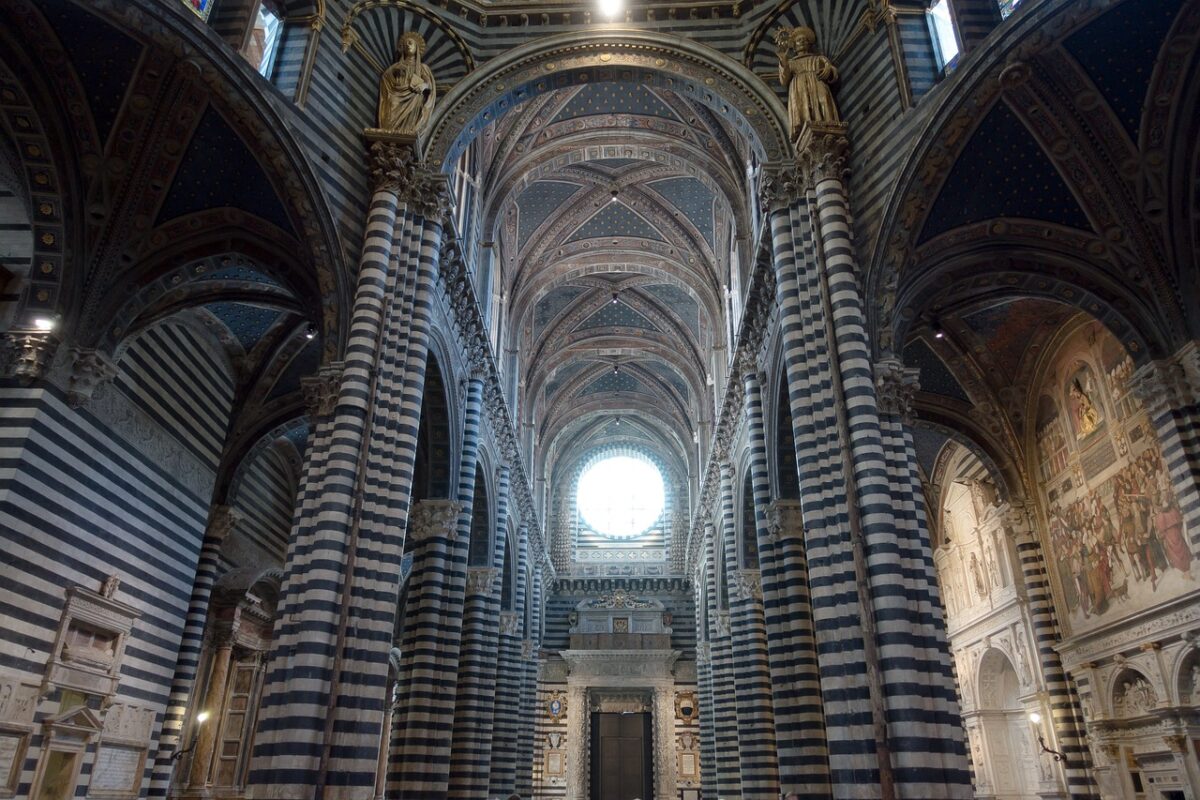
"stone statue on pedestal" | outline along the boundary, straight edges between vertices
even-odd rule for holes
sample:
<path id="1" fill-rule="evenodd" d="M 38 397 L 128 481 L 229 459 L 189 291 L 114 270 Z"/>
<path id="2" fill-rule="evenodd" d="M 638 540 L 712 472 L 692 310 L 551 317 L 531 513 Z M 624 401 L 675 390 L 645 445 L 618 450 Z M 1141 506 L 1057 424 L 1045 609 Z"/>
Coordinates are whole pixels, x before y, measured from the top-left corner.
<path id="1" fill-rule="evenodd" d="M 788 107 L 792 140 L 797 140 L 806 125 L 838 125 L 841 121 L 831 88 L 838 79 L 838 70 L 828 58 L 813 51 L 816 39 L 815 33 L 811 28 L 803 27 L 783 28 L 776 34 L 775 41 L 778 49 L 780 82 L 788 89 Z"/>
<path id="2" fill-rule="evenodd" d="M 398 60 L 384 71 L 381 80 L 378 113 L 378 128 L 384 131 L 401 134 L 412 135 L 422 133 L 428 125 L 436 98 L 436 84 L 431 69 L 421 61 L 427 46 L 422 36 L 415 32 L 406 32 L 397 40 Z"/>

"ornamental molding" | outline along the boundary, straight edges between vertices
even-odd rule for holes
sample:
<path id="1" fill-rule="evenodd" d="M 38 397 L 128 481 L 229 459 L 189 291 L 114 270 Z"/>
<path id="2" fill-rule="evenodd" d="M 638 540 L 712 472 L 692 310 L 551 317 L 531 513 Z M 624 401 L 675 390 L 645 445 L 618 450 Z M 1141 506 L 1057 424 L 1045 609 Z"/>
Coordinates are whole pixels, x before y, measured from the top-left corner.
<path id="1" fill-rule="evenodd" d="M 569 666 L 568 682 L 572 684 L 601 685 L 608 683 L 620 686 L 630 685 L 632 679 L 639 678 L 652 683 L 663 681 L 674 682 L 673 669 L 682 652 L 676 650 L 564 650 L 559 653 Z"/>
<path id="2" fill-rule="evenodd" d="M 767 166 L 760 191 L 760 200 L 761 206 L 771 212 L 787 210 L 797 206 L 807 197 L 808 188 L 804 175 L 797 165 L 793 164 L 775 164 Z"/>
<path id="3" fill-rule="evenodd" d="M 510 636 L 514 636 L 518 635 L 520 628 L 520 617 L 516 612 L 509 611 L 500 613 L 499 628 L 500 635 Z"/>
<path id="4" fill-rule="evenodd" d="M 242 514 L 233 507 L 228 505 L 219 505 L 213 507 L 210 515 L 205 538 L 220 543 L 224 541 L 242 519 Z"/>

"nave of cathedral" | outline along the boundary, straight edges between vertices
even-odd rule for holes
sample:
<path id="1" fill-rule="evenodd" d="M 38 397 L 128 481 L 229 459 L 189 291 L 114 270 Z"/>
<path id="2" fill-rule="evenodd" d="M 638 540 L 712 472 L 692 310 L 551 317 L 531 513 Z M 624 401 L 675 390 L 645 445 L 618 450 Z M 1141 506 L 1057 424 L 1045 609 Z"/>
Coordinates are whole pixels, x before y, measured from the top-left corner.
<path id="1" fill-rule="evenodd" d="M 0 0 L 0 800 L 490 800 L 1200 800 L 1200 0 Z"/>

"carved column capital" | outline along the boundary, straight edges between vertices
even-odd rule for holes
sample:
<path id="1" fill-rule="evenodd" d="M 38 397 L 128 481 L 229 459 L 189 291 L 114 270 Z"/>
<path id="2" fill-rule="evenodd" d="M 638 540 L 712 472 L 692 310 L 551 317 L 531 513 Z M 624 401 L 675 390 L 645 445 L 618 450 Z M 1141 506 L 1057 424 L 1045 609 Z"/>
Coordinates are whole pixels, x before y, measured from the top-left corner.
<path id="1" fill-rule="evenodd" d="M 778 499 L 768 504 L 765 510 L 768 536 L 772 543 L 776 543 L 785 538 L 798 537 L 803 537 L 803 525 L 802 506 L 799 501 Z"/>
<path id="2" fill-rule="evenodd" d="M 452 539 L 456 537 L 457 521 L 462 509 L 462 502 L 445 499 L 426 499 L 418 502 L 413 508 L 409 518 L 407 535 L 417 543 L 436 536 Z"/>
<path id="3" fill-rule="evenodd" d="M 806 186 L 803 174 L 796 164 L 769 164 L 766 168 L 760 191 L 760 201 L 763 208 L 771 212 L 789 209 L 799 204 L 806 194 Z"/>
<path id="4" fill-rule="evenodd" d="M 537 644 L 535 640 L 529 638 L 522 640 L 522 659 L 527 660 L 534 658 L 537 653 Z"/>
<path id="5" fill-rule="evenodd" d="M 321 368 L 317 375 L 301 378 L 301 386 L 307 414 L 312 419 L 331 415 L 336 407 L 345 362 L 334 362 L 329 365 Z"/>
<path id="6" fill-rule="evenodd" d="M 714 617 L 714 632 L 717 637 L 729 637 L 731 632 L 730 623 L 730 615 L 728 611 L 724 610 L 719 610 Z"/>
<path id="7" fill-rule="evenodd" d="M 114 379 L 117 373 L 117 367 L 108 355 L 93 348 L 85 348 L 74 346 L 69 349 L 71 361 L 69 383 L 67 399 L 70 406 L 74 408 L 82 407 L 108 383 Z"/>
<path id="8" fill-rule="evenodd" d="M 707 641 L 701 641 L 697 643 L 696 650 L 697 661 L 701 663 L 707 664 L 711 662 L 711 644 Z"/>
<path id="9" fill-rule="evenodd" d="M 731 575 L 732 580 L 730 586 L 733 596 L 740 600 L 754 600 L 761 601 L 763 597 L 761 572 L 757 569 L 734 570 Z"/>
<path id="10" fill-rule="evenodd" d="M 17 378 L 28 384 L 43 377 L 59 342 L 54 332 L 34 330 L 11 330 L 3 334 L 3 339 L 0 345 L 3 351 L 0 355 L 6 377 Z"/>
<path id="11" fill-rule="evenodd" d="M 501 635 L 515 636 L 519 633 L 520 621 L 520 617 L 516 612 L 510 611 L 501 612 L 499 629 Z"/>
<path id="12" fill-rule="evenodd" d="M 213 539 L 218 542 L 223 542 L 242 519 L 242 515 L 234 507 L 227 505 L 219 505 L 211 508 L 207 529 L 207 538 Z"/>
<path id="13" fill-rule="evenodd" d="M 895 358 L 888 358 L 876 363 L 875 368 L 877 401 L 880 413 L 898 416 L 906 423 L 912 422 L 912 399 L 919 386 L 920 369 L 914 368 L 905 368 L 900 360 Z"/>
<path id="14" fill-rule="evenodd" d="M 499 573 L 498 569 L 491 567 L 473 567 L 468 569 L 467 575 L 466 590 L 467 595 L 487 595 L 492 593 Z"/>
<path id="15" fill-rule="evenodd" d="M 421 159 L 420 151 L 416 137 L 399 134 L 373 133 L 369 135 L 369 172 L 374 190 L 391 192 L 410 209 L 430 220 L 443 221 L 449 211 L 449 190 L 447 177 L 429 169 Z"/>
<path id="16" fill-rule="evenodd" d="M 850 148 L 847 136 L 848 128 L 844 123 L 806 123 L 798 136 L 796 160 L 797 166 L 805 188 L 814 188 L 823 181 L 828 180 L 844 181 L 849 171 L 849 160 Z"/>

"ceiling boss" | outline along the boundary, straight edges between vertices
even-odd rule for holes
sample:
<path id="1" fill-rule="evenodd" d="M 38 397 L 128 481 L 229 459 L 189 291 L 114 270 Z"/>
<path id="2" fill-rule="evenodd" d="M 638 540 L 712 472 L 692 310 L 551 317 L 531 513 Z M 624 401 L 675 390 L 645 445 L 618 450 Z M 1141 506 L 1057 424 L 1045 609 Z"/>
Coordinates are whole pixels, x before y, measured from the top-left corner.
<path id="1" fill-rule="evenodd" d="M 397 61 L 385 70 L 381 78 L 378 114 L 379 129 L 394 133 L 412 135 L 424 132 L 428 125 L 436 98 L 436 84 L 431 69 L 421 61 L 427 47 L 425 41 L 419 33 L 409 31 L 402 34 L 397 43 Z"/>

